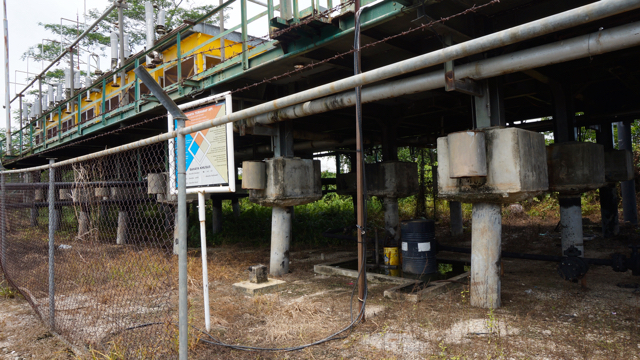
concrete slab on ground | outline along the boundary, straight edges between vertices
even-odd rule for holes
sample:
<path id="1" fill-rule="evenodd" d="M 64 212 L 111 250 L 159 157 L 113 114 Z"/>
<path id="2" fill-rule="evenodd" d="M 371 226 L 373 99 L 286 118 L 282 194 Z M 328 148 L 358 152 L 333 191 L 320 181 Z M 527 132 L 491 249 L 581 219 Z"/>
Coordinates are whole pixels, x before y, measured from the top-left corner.
<path id="1" fill-rule="evenodd" d="M 234 289 L 243 293 L 250 296 L 262 295 L 265 294 L 279 291 L 284 287 L 285 281 L 273 279 L 269 279 L 267 282 L 261 283 L 252 283 L 248 281 L 243 281 L 232 285 Z"/>

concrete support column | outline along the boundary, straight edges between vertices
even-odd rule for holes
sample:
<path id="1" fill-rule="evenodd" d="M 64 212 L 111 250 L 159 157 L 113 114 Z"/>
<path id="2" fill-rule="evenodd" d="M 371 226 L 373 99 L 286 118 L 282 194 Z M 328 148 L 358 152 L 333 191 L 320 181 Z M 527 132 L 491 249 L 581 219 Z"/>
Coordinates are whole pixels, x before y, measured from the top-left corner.
<path id="1" fill-rule="evenodd" d="M 471 266 L 470 300 L 471 306 L 494 309 L 500 307 L 501 303 L 500 290 L 501 232 L 501 205 L 497 204 L 481 203 L 474 203 L 472 213 L 472 233 Z"/>
<path id="2" fill-rule="evenodd" d="M 222 232 L 222 200 L 218 198 L 212 197 L 211 202 L 212 200 L 212 234 L 216 234 Z"/>
<path id="3" fill-rule="evenodd" d="M 90 230 L 90 217 L 89 208 L 86 206 L 82 205 L 81 204 L 80 209 L 78 216 L 78 238 L 83 239 L 87 234 Z"/>
<path id="4" fill-rule="evenodd" d="M 619 202 L 616 183 L 611 184 L 608 184 L 603 187 L 599 188 L 602 224 L 602 233 L 605 238 L 615 236 L 619 234 L 618 206 Z"/>
<path id="5" fill-rule="evenodd" d="M 117 237 L 115 242 L 119 245 L 123 245 L 127 243 L 128 237 L 129 216 L 128 212 L 121 208 L 120 207 L 118 214 Z"/>
<path id="6" fill-rule="evenodd" d="M 38 225 L 38 208 L 34 206 L 32 206 L 30 210 L 30 226 L 35 227 Z M 40 171 L 35 171 L 28 174 L 29 178 L 29 182 L 35 183 L 36 182 L 40 182 Z M 35 194 L 37 191 L 41 191 L 43 190 L 40 189 L 32 191 L 31 199 L 29 199 L 33 202 L 36 202 L 36 198 Z"/>
<path id="7" fill-rule="evenodd" d="M 623 214 L 625 222 L 629 222 L 634 225 L 638 225 L 638 213 L 636 197 L 635 180 L 621 181 L 621 193 L 623 205 Z M 632 151 L 631 132 L 631 127 L 629 122 L 620 122 L 617 124 L 618 130 L 618 144 L 620 150 L 628 150 Z"/>
<path id="8" fill-rule="evenodd" d="M 560 219 L 561 231 L 562 255 L 565 256 L 565 251 L 572 246 L 576 247 L 581 252 L 580 257 L 584 257 L 583 235 L 581 201 L 580 195 L 561 195 L 559 200 L 560 206 Z"/>
<path id="9" fill-rule="evenodd" d="M 173 253 L 174 255 L 178 255 L 179 251 L 179 237 L 180 233 L 179 222 L 178 210 L 178 206 L 174 206 L 174 234 L 173 249 Z"/>
<path id="10" fill-rule="evenodd" d="M 450 230 L 452 236 L 461 236 L 463 233 L 463 220 L 461 202 L 455 201 L 449 201 L 450 213 Z"/>
<path id="11" fill-rule="evenodd" d="M 239 198 L 236 197 L 231 200 L 232 204 L 233 214 L 234 214 L 234 218 L 239 219 L 240 217 L 241 211 L 240 209 Z"/>
<path id="12" fill-rule="evenodd" d="M 384 197 L 383 199 L 386 239 L 394 239 L 394 246 L 397 246 L 400 236 L 399 212 L 398 205 L 398 199 L 394 197 Z"/>
<path id="13" fill-rule="evenodd" d="M 291 207 L 280 207 L 274 206 L 272 209 L 272 221 L 271 244 L 270 271 L 270 275 L 275 276 L 281 276 L 289 272 L 289 253 L 292 219 Z"/>

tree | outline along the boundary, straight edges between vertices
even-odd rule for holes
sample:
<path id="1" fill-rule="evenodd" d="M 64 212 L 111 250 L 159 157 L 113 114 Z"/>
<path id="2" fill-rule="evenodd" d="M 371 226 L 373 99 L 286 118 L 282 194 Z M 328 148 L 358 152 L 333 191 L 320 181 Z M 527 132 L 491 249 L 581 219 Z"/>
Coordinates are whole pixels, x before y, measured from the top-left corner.
<path id="1" fill-rule="evenodd" d="M 166 26 L 167 31 L 180 25 L 185 20 L 194 20 L 214 9 L 216 5 L 204 5 L 196 6 L 192 0 L 153 0 L 154 5 L 158 8 L 166 11 Z M 145 13 L 144 0 L 126 0 L 126 7 L 123 12 L 125 33 L 129 35 L 129 45 L 132 51 L 144 45 L 146 37 Z M 118 11 L 112 11 L 93 31 L 80 41 L 81 55 L 83 50 L 98 54 L 103 56 L 110 43 L 110 33 L 115 30 L 118 18 Z M 39 43 L 32 46 L 22 55 L 23 61 L 28 57 L 37 61 L 53 61 L 61 52 L 60 42 L 48 42 L 43 44 Z M 68 44 L 84 31 L 84 25 L 68 25 L 56 23 L 39 23 L 38 25 L 43 27 L 54 35 L 54 39 L 62 38 L 64 43 Z M 102 15 L 106 9 L 101 10 L 95 9 L 89 9 L 87 22 L 92 23 Z M 61 69 L 49 71 L 46 75 L 47 79 L 60 79 L 64 76 Z M 218 23 L 218 17 L 214 16 L 207 21 L 210 23 Z"/>

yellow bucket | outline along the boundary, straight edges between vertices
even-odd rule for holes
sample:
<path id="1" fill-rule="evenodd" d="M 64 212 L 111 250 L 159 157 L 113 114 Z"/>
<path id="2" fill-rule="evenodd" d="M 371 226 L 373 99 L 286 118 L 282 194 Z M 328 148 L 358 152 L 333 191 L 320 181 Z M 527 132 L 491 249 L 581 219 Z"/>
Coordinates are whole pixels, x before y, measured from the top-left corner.
<path id="1" fill-rule="evenodd" d="M 386 269 L 385 273 L 392 276 L 400 276 L 400 272 L 399 268 L 401 263 L 400 253 L 398 247 L 384 247 L 384 265 L 394 265 L 398 266 L 398 269 Z"/>

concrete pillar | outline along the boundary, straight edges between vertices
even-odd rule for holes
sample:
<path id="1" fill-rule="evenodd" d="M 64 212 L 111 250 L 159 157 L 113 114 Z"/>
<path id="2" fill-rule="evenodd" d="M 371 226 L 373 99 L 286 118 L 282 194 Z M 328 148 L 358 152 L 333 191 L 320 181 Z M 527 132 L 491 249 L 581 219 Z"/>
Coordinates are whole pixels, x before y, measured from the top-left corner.
<path id="1" fill-rule="evenodd" d="M 213 196 L 211 199 L 212 203 L 212 234 L 216 234 L 222 232 L 222 200 Z"/>
<path id="2" fill-rule="evenodd" d="M 400 231 L 398 201 L 398 199 L 394 197 L 384 197 L 383 200 L 384 211 L 385 227 L 385 231 L 386 239 L 394 239 L 394 245 L 392 246 L 397 246 L 400 239 Z"/>
<path id="3" fill-rule="evenodd" d="M 173 249 L 173 253 L 174 255 L 178 255 L 179 251 L 179 237 L 180 229 L 179 231 L 178 210 L 178 206 L 174 206 L 174 234 Z"/>
<path id="4" fill-rule="evenodd" d="M 35 227 L 38 225 L 38 208 L 33 205 L 30 209 L 30 226 Z M 28 173 L 29 182 L 33 183 L 40 182 L 40 177 L 41 171 L 36 171 Z M 34 190 L 29 192 L 31 193 L 30 200 L 31 202 L 36 203 L 35 192 L 39 190 Z"/>
<path id="5" fill-rule="evenodd" d="M 274 206 L 272 209 L 272 225 L 271 242 L 270 275 L 273 276 L 281 276 L 289 272 L 289 253 L 291 230 L 292 223 L 290 207 L 280 207 Z"/>
<path id="6" fill-rule="evenodd" d="M 600 202 L 601 207 L 602 229 L 603 236 L 604 238 L 615 236 L 619 234 L 618 205 L 619 201 L 616 183 L 611 184 L 608 184 L 603 187 L 599 188 Z"/>
<path id="7" fill-rule="evenodd" d="M 240 209 L 239 198 L 235 197 L 231 199 L 232 205 L 232 206 L 234 217 L 235 219 L 239 219 L 240 217 L 241 210 Z"/>
<path id="8" fill-rule="evenodd" d="M 129 231 L 128 232 L 129 222 L 129 216 L 128 212 L 120 208 L 118 214 L 117 237 L 115 242 L 119 245 L 123 245 L 127 243 L 128 239 L 128 235 Z"/>
<path id="9" fill-rule="evenodd" d="M 270 260 L 270 274 L 273 276 L 281 276 L 289 272 L 289 251 L 292 229 L 292 207 L 283 207 L 273 206 L 272 211 L 271 255 Z M 294 156 L 293 151 L 293 129 L 291 121 L 278 123 L 278 129 L 277 134 L 274 138 L 274 157 L 285 157 L 289 158 Z"/>
<path id="10" fill-rule="evenodd" d="M 471 267 L 470 302 L 471 306 L 494 309 L 501 306 L 500 289 L 501 231 L 501 206 L 498 204 L 480 203 L 474 203 L 472 213 L 472 234 Z"/>
<path id="11" fill-rule="evenodd" d="M 78 216 L 78 238 L 83 239 L 87 234 L 90 230 L 90 217 L 89 208 L 86 206 L 81 205 L 80 210 Z"/>
<path id="12" fill-rule="evenodd" d="M 621 193 L 623 205 L 623 214 L 625 222 L 629 222 L 634 225 L 638 225 L 638 213 L 636 197 L 635 180 L 621 181 Z M 631 130 L 631 122 L 620 122 L 617 124 L 618 130 L 618 144 L 620 150 L 628 150 L 632 151 Z"/>
<path id="13" fill-rule="evenodd" d="M 572 246 L 576 247 L 581 252 L 580 257 L 584 257 L 583 234 L 582 220 L 581 203 L 581 199 L 580 195 L 563 195 L 561 194 L 559 199 L 560 207 L 560 215 L 562 254 L 565 257 L 565 251 Z"/>

